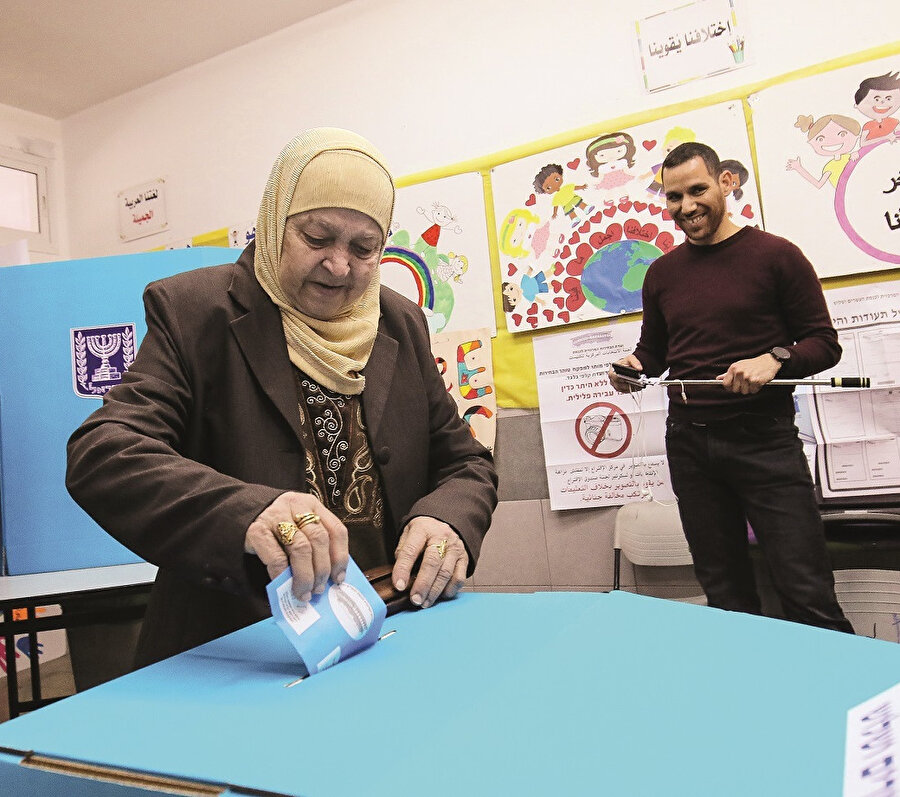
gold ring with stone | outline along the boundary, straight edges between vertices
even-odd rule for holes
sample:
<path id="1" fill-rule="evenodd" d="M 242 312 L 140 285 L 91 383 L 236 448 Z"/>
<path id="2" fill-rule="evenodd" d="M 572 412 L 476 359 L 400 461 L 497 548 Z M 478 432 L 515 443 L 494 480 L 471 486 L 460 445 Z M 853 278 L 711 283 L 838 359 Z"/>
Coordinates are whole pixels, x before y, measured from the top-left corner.
<path id="1" fill-rule="evenodd" d="M 287 521 L 277 523 L 277 531 L 280 537 L 281 543 L 285 546 L 289 546 L 292 542 L 295 535 L 300 530 L 297 524 Z"/>
<path id="2" fill-rule="evenodd" d="M 439 542 L 434 544 L 437 550 L 438 555 L 442 560 L 445 556 L 448 543 L 448 538 L 444 538 Z"/>
<path id="3" fill-rule="evenodd" d="M 301 529 L 307 525 L 314 523 L 320 523 L 320 517 L 316 514 L 312 512 L 307 512 L 293 516 L 298 529 Z"/>

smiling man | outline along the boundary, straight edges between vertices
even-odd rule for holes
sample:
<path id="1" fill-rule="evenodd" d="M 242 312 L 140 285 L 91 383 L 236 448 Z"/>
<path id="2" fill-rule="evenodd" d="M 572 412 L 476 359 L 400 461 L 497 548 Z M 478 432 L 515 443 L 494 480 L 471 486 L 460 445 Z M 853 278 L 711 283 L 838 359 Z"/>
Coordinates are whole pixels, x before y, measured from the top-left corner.
<path id="1" fill-rule="evenodd" d="M 794 244 L 756 228 L 736 226 L 727 215 L 726 200 L 734 179 L 709 146 L 690 142 L 674 149 L 663 162 L 662 176 L 668 211 L 688 240 L 650 265 L 643 287 L 643 320 L 639 345 L 621 363 L 656 377 L 669 368 L 669 379 L 718 379 L 722 385 L 670 388 L 666 440 L 669 467 L 696 573 L 712 607 L 761 614 L 749 551 L 747 521 L 751 524 L 768 565 L 787 619 L 853 633 L 838 604 L 810 473 L 794 423 L 793 387 L 765 386 L 774 378 L 802 378 L 836 365 L 842 353 L 813 267 Z M 612 385 L 624 393 L 633 388 L 610 371 Z"/>

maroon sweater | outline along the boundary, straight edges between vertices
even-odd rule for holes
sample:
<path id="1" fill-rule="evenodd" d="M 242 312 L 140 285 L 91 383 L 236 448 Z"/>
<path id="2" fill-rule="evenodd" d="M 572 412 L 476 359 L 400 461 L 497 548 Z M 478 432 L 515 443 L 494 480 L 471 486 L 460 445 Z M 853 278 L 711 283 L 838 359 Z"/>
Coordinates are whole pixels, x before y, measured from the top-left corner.
<path id="1" fill-rule="evenodd" d="M 747 226 L 716 245 L 699 246 L 686 242 L 656 260 L 648 270 L 643 286 L 643 320 L 640 340 L 634 353 L 649 376 L 659 376 L 668 366 L 671 379 L 711 379 L 725 372 L 734 361 L 757 356 L 778 345 L 790 349 L 791 360 L 783 364 L 775 378 L 801 378 L 826 370 L 839 362 L 841 351 L 815 270 L 799 249 L 787 240 Z M 680 386 L 669 387 L 671 417 L 702 422 L 724 419 L 746 412 L 793 418 L 792 387 L 765 386 L 756 395 L 742 396 L 716 386 L 686 386 L 687 404 L 682 400 Z"/>

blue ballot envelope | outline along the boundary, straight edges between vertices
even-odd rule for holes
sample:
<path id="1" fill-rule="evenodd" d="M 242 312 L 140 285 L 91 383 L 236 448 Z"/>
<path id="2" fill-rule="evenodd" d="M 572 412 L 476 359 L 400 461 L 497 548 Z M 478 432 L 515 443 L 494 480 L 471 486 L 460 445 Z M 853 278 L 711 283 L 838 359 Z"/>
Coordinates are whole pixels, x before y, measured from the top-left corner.
<path id="1" fill-rule="evenodd" d="M 298 600 L 291 591 L 292 569 L 288 568 L 267 586 L 267 592 L 274 619 L 297 651 L 309 675 L 319 672 L 373 645 L 378 639 L 387 611 L 385 604 L 351 557 L 343 583 L 335 584 L 329 579 L 324 592 L 314 596 L 307 604 Z"/>

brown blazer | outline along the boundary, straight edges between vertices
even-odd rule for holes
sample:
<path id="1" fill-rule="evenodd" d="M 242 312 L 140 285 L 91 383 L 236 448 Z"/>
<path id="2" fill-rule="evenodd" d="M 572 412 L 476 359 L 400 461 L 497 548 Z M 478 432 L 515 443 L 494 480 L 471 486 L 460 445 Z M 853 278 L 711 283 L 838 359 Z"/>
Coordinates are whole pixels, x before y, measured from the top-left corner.
<path id="1" fill-rule="evenodd" d="M 170 656 L 270 615 L 264 588 L 269 577 L 257 558 L 243 553 L 244 535 L 252 520 L 282 492 L 305 489 L 305 455 L 301 441 L 297 391 L 278 311 L 254 277 L 252 243 L 235 263 L 195 270 L 149 284 L 144 295 L 148 331 L 132 366 L 102 404 L 69 439 L 66 485 L 74 499 L 111 535 L 159 569 L 138 647 L 137 666 Z M 496 475 L 489 452 L 475 441 L 448 394 L 431 355 L 427 326 L 420 307 L 382 286 L 379 331 L 368 363 L 362 400 L 371 448 L 381 475 L 389 533 L 387 548 L 392 551 L 404 525 L 412 516 L 429 515 L 449 523 L 465 541 L 473 569 L 496 502 Z"/>

